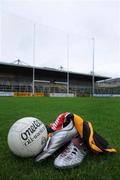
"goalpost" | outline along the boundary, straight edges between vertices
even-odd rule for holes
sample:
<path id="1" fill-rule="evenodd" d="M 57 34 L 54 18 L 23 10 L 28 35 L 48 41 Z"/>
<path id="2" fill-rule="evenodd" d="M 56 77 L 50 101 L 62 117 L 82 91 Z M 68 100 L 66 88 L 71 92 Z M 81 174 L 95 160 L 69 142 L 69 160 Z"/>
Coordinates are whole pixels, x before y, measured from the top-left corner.
<path id="1" fill-rule="evenodd" d="M 66 94 L 69 95 L 70 91 L 69 93 L 70 87 L 69 88 L 70 84 L 69 70 L 70 52 L 70 36 L 67 32 L 67 34 L 64 32 L 66 35 L 65 34 L 66 38 L 66 56 L 67 68 L 66 77 L 67 81 L 66 86 Z M 35 77 L 35 68 L 36 52 L 36 25 L 34 22 L 33 31 L 33 73 L 32 77 L 33 75 L 32 80 L 32 96 L 34 96 L 35 92 L 35 82 L 39 82 L 37 81 L 41 82 L 41 80 L 36 80 Z M 94 38 L 90 38 L 92 41 L 92 82 L 91 80 L 92 88 L 92 96 L 94 96 L 95 92 L 95 80 L 94 69 L 95 53 L 95 40 Z"/>

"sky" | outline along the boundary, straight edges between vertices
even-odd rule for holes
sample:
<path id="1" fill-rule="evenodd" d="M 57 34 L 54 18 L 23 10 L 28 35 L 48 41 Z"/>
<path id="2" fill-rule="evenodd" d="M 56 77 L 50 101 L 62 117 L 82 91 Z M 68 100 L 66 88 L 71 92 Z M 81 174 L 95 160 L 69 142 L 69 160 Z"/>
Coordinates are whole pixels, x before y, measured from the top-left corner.
<path id="1" fill-rule="evenodd" d="M 29 65 L 33 65 L 41 67 L 49 67 L 58 69 L 62 66 L 64 70 L 90 74 L 93 70 L 93 58 L 94 60 L 94 68 L 95 74 L 99 75 L 103 75 L 111 77 L 120 77 L 120 1 L 110 0 L 83 0 L 85 1 L 79 0 L 0 0 L 0 26 L 1 24 L 0 33 L 0 61 L 5 62 L 13 62 L 18 59 Z"/>

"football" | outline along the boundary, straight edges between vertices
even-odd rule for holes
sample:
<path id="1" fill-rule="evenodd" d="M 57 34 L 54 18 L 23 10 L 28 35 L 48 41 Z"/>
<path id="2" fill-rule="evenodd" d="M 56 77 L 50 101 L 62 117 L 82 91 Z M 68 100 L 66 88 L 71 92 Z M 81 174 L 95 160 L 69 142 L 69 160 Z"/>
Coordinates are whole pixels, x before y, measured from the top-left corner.
<path id="1" fill-rule="evenodd" d="M 36 155 L 42 151 L 46 144 L 48 136 L 47 135 L 47 130 L 43 122 L 40 120 L 34 117 L 25 117 L 23 118 L 18 120 L 13 124 L 9 130 L 8 134 L 8 138 L 7 138 L 9 149 L 16 155 L 22 157 L 31 157 Z"/>

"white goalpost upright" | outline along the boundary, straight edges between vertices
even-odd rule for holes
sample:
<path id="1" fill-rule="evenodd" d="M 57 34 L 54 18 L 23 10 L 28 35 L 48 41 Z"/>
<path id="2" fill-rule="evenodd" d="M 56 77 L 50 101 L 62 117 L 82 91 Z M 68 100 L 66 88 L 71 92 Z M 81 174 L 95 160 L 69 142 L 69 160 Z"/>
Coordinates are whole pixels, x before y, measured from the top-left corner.
<path id="1" fill-rule="evenodd" d="M 34 22 L 33 33 L 33 73 L 32 86 L 32 96 L 34 96 L 35 90 L 35 51 L 36 37 L 36 25 Z"/>
<path id="2" fill-rule="evenodd" d="M 95 77 L 94 71 L 94 67 L 95 53 L 95 38 L 92 38 L 92 50 L 93 48 L 92 55 L 92 62 L 93 60 L 92 65 L 92 96 L 94 96 L 95 92 L 95 79 L 94 75 Z"/>
<path id="3" fill-rule="evenodd" d="M 70 40 L 69 34 L 67 34 L 67 96 L 69 93 L 69 38 Z"/>

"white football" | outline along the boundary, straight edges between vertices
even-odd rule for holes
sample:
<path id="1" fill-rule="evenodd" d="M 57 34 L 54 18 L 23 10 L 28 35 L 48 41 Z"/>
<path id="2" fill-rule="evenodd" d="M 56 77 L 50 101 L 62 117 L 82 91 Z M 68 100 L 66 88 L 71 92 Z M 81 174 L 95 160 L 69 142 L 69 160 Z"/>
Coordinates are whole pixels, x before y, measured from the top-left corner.
<path id="1" fill-rule="evenodd" d="M 48 136 L 47 135 L 47 130 L 43 122 L 36 118 L 32 117 L 24 117 L 24 118 L 17 120 L 11 127 L 8 133 L 8 145 L 10 149 L 14 154 L 19 156 L 22 157 L 29 157 L 34 156 L 41 152 L 45 146 L 47 141 Z"/>

